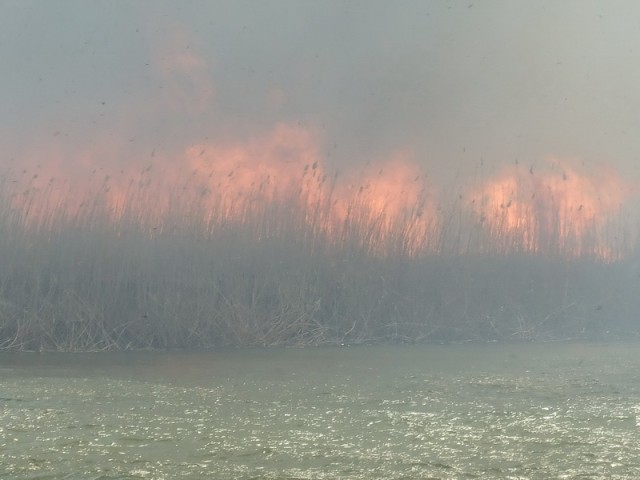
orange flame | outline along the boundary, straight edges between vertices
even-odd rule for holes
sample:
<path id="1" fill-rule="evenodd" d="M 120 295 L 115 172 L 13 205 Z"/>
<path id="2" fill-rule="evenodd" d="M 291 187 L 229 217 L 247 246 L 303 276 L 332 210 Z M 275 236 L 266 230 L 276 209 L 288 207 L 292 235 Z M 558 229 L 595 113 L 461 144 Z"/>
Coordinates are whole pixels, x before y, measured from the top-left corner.
<path id="1" fill-rule="evenodd" d="M 375 229 L 377 237 L 383 245 L 371 245 L 374 251 L 398 241 L 403 242 L 398 247 L 404 252 L 412 254 L 425 253 L 430 247 L 430 240 L 436 229 L 437 212 L 432 189 L 428 186 L 424 174 L 405 152 L 400 152 L 387 161 L 369 165 L 357 176 L 353 172 L 347 175 L 347 183 L 336 185 L 332 214 L 332 231 L 339 225 L 345 226 L 353 222 L 357 225 L 367 225 L 367 230 Z"/>
<path id="2" fill-rule="evenodd" d="M 387 160 L 369 164 L 366 168 L 327 175 L 315 134 L 303 127 L 282 123 L 265 134 L 241 143 L 204 142 L 192 145 L 177 157 L 153 153 L 149 159 L 132 161 L 133 167 L 115 173 L 96 168 L 93 157 L 109 155 L 115 148 L 94 146 L 74 155 L 57 153 L 41 167 L 12 174 L 10 205 L 24 215 L 25 224 L 51 228 L 64 219 L 87 223 L 100 212 L 116 225 L 124 219 L 150 229 L 154 235 L 192 223 L 209 233 L 223 224 L 259 225 L 258 238 L 285 234 L 292 225 L 339 246 L 356 245 L 375 255 L 398 253 L 413 256 L 444 253 L 521 252 L 595 257 L 609 262 L 628 254 L 630 241 L 620 238 L 621 207 L 633 192 L 629 185 L 613 173 L 602 170 L 591 174 L 568 161 L 550 160 L 529 170 L 514 165 L 468 191 L 467 204 L 444 208 L 434 189 L 408 152 L 400 152 Z M 70 167 L 78 171 L 78 178 L 59 179 Z M 460 241 L 460 236 L 475 232 L 479 241 Z M 451 227 L 451 215 L 462 218 L 458 231 Z"/>
<path id="3" fill-rule="evenodd" d="M 446 253 L 523 252 L 575 256 L 588 255 L 604 260 L 617 260 L 627 253 L 633 240 L 620 233 L 621 209 L 632 193 L 630 186 L 613 173 L 605 171 L 590 173 L 568 161 L 550 160 L 532 169 L 512 166 L 458 197 L 469 201 L 446 204 L 407 151 L 401 151 L 387 159 L 379 159 L 360 171 L 350 169 L 334 174 L 323 165 L 320 144 L 314 132 L 297 125 L 282 123 L 267 132 L 243 142 L 199 142 L 177 152 L 131 153 L 131 137 L 112 135 L 111 131 L 129 131 L 128 124 L 147 124 L 157 114 L 189 119 L 188 125 L 216 108 L 216 89 L 211 72 L 213 61 L 199 52 L 198 43 L 185 27 L 174 26 L 161 42 L 151 42 L 152 70 L 161 89 L 138 96 L 144 104 L 127 105 L 110 130 L 104 123 L 89 143 L 71 148 L 57 131 L 42 150 L 20 155 L 20 169 L 0 174 L 0 197 L 25 227 L 52 228 L 70 221 L 85 227 L 105 217 L 118 230 L 126 220 L 156 233 L 192 224 L 205 233 L 226 224 L 259 225 L 257 237 L 281 235 L 293 224 L 311 237 L 318 236 L 337 246 L 356 245 L 375 255 L 398 253 L 414 256 Z M 267 107 L 279 111 L 287 102 L 287 94 L 274 85 L 265 98 Z"/>
<path id="4" fill-rule="evenodd" d="M 632 193 L 632 187 L 610 171 L 601 171 L 591 175 L 580 173 L 568 161 L 548 160 L 542 168 L 532 167 L 523 172 L 516 166 L 506 170 L 471 193 L 471 205 L 474 213 L 492 234 L 501 251 L 516 249 L 532 252 L 555 252 L 574 256 L 589 255 L 612 260 L 622 255 L 620 250 L 608 233 L 611 218 L 620 213 L 622 206 Z"/>

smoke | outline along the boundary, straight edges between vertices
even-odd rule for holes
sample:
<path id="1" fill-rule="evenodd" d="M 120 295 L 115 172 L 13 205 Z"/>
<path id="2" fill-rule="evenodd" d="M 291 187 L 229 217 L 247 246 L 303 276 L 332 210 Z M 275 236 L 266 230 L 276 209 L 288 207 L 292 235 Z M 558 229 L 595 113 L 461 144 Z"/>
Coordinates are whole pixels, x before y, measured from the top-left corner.
<path id="1" fill-rule="evenodd" d="M 502 231 L 523 237 L 535 250 L 549 230 L 558 229 L 563 238 L 579 237 L 584 230 L 604 232 L 611 216 L 630 211 L 639 178 L 636 159 L 640 145 L 629 127 L 638 123 L 639 54 L 630 47 L 639 39 L 632 12 L 640 8 L 635 2 L 412 2 L 270 2 L 79 2 L 56 4 L 6 1 L 0 25 L 0 59 L 7 73 L 0 94 L 0 145 L 4 175 L 22 188 L 35 188 L 63 198 L 85 198 L 92 191 L 106 189 L 114 209 L 121 209 L 133 183 L 152 171 L 160 211 L 171 200 L 166 191 L 184 191 L 228 204 L 255 188 L 267 197 L 304 190 L 310 199 L 331 198 L 333 216 L 344 219 L 353 201 L 368 206 L 368 215 L 384 213 L 386 221 L 395 222 L 418 210 L 429 221 L 416 230 L 425 233 L 447 215 L 439 209 L 454 187 L 470 214 Z"/>

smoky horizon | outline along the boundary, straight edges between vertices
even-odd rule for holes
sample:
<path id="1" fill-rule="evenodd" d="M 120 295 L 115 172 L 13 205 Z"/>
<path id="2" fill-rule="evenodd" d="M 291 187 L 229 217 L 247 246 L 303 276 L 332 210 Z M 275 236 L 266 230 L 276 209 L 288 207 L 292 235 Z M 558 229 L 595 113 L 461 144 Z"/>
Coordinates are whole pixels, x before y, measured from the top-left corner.
<path id="1" fill-rule="evenodd" d="M 564 250 L 617 259 L 636 241 L 639 168 L 636 159 L 640 144 L 631 132 L 638 119 L 638 53 L 633 46 L 638 33 L 633 14 L 639 7 L 633 2 L 397 2 L 169 2 L 67 2 L 60 4 L 9 1 L 3 4 L 0 58 L 8 73 L 3 82 L 0 122 L 1 173 L 12 208 L 28 213 L 27 224 L 39 223 L 56 215 L 74 216 L 96 196 L 114 219 L 133 209 L 160 225 L 171 204 L 173 216 L 195 202 L 205 219 L 223 210 L 228 218 L 258 202 L 284 200 L 319 205 L 325 212 L 322 229 L 330 233 L 354 211 L 388 229 L 410 225 L 413 247 L 440 233 L 455 212 L 471 225 L 502 235 L 496 243 L 519 243 L 526 251 L 542 251 L 545 244 L 581 244 Z"/>

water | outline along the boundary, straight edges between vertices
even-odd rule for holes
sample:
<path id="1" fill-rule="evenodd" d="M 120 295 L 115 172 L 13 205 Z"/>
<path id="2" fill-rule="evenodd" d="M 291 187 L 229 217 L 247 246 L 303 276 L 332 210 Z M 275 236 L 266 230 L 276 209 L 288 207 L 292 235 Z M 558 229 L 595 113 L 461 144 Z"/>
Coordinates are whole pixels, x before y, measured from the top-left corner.
<path id="1" fill-rule="evenodd" d="M 640 479 L 640 345 L 600 345 L 548 344 L 544 345 L 484 345 L 241 350 L 211 352 L 74 354 L 16 354 L 0 356 L 0 478 L 41 479 L 402 479 L 462 479 L 466 478 L 543 479 Z"/>

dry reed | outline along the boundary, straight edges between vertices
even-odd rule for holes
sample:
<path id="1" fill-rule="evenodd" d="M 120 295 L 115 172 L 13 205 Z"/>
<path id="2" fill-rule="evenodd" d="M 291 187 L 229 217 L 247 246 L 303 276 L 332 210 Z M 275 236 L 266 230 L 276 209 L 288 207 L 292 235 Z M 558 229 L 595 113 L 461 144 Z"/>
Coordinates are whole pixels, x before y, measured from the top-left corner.
<path id="1" fill-rule="evenodd" d="M 522 341 L 637 336 L 638 289 L 640 252 L 626 229 L 615 225 L 606 226 L 616 253 L 607 261 L 593 253 L 609 240 L 594 228 L 579 238 L 561 234 L 559 216 L 532 248 L 532 232 L 507 229 L 505 219 L 489 222 L 483 219 L 497 212 L 471 212 L 460 198 L 439 206 L 443 220 L 427 219 L 418 204 L 392 220 L 381 211 L 373 212 L 356 196 L 348 206 L 348 214 L 338 219 L 331 212 L 332 195 L 314 196 L 305 191 L 234 205 L 211 202 L 207 195 L 170 192 L 170 207 L 157 214 L 155 193 L 146 177 L 131 186 L 117 208 L 108 202 L 107 186 L 80 201 L 50 184 L 46 190 L 29 187 L 16 193 L 5 174 L 0 183 L 0 350 L 94 350 L 239 346 L 307 345 L 394 342 Z M 561 221 L 571 221 L 567 211 Z"/>

